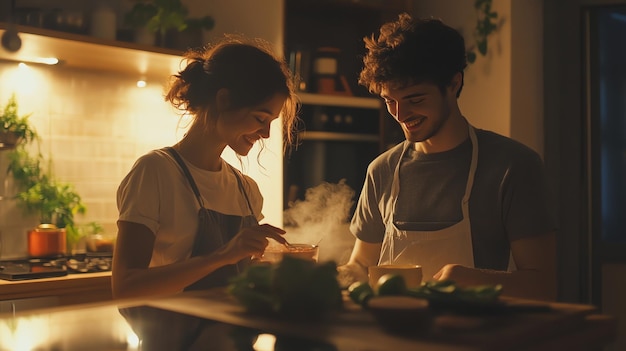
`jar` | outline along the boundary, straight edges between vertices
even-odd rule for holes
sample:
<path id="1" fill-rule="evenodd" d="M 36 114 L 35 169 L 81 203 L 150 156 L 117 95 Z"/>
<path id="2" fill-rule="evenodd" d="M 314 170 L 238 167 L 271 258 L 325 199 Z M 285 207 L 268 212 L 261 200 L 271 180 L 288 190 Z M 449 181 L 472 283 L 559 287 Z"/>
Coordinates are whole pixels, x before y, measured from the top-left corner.
<path id="1" fill-rule="evenodd" d="M 114 10 L 105 2 L 99 2 L 96 6 L 92 13 L 91 22 L 91 29 L 90 34 L 95 37 L 106 39 L 115 40 L 116 38 L 116 14 Z"/>
<path id="2" fill-rule="evenodd" d="M 41 224 L 28 232 L 28 253 L 30 257 L 49 257 L 62 256 L 66 254 L 66 230 L 63 228 L 59 228 L 52 224 Z"/>

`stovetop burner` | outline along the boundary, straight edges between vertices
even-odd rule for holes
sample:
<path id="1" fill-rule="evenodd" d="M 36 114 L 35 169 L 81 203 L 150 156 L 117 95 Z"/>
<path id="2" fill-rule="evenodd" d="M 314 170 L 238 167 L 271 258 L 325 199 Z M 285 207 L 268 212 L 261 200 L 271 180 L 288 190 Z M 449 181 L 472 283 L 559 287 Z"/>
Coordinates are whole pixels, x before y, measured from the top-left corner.
<path id="1" fill-rule="evenodd" d="M 107 271 L 111 271 L 112 259 L 110 256 L 74 256 L 70 257 L 53 259 L 43 265 L 48 265 L 54 267 L 67 269 L 69 273 L 89 273 Z"/>
<path id="2" fill-rule="evenodd" d="M 112 254 L 99 254 L 95 255 L 89 254 L 77 254 L 79 255 L 43 258 L 28 258 L 5 261 L 0 261 L 0 275 L 0 279 L 17 280 L 23 280 L 54 276 L 60 276 L 70 274 L 89 273 L 110 271 L 112 264 Z"/>

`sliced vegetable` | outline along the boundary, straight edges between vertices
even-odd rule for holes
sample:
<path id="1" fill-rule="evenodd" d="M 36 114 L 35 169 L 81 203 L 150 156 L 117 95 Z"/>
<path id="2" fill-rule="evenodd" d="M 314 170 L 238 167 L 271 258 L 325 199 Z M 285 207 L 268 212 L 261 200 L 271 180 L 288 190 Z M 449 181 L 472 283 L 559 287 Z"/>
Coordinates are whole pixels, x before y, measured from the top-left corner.
<path id="1" fill-rule="evenodd" d="M 368 301 L 371 297 L 375 296 L 375 292 L 369 284 L 368 282 L 355 282 L 349 286 L 348 289 L 349 296 L 352 301 L 364 307 L 367 305 Z"/>

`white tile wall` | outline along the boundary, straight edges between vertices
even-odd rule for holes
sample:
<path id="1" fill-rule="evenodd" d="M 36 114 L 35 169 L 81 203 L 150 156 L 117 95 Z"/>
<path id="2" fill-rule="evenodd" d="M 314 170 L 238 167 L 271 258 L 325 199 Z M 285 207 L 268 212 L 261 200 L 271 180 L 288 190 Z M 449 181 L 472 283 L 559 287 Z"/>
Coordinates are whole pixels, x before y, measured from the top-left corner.
<path id="1" fill-rule="evenodd" d="M 117 209 L 115 203 L 115 194 L 118 184 L 128 171 L 137 157 L 149 150 L 175 143 L 184 132 L 179 125 L 179 117 L 163 99 L 163 87 L 161 83 L 141 88 L 136 87 L 134 77 L 85 71 L 69 70 L 62 67 L 34 66 L 29 69 L 17 69 L 16 63 L 0 63 L 0 107 L 3 108 L 12 93 L 16 93 L 20 115 L 31 113 L 31 121 L 42 137 L 41 152 L 52 161 L 54 176 L 63 181 L 72 183 L 82 198 L 88 210 L 85 216 L 75 218 L 80 224 L 95 221 L 102 223 L 108 232 L 114 233 L 116 229 Z M 3 169 L 0 178 L 5 199 L 0 201 L 0 239 L 3 243 L 0 253 L 2 259 L 23 256 L 26 252 L 26 230 L 38 224 L 35 217 L 23 217 L 8 193 L 15 191 L 4 175 L 6 161 L 0 163 Z"/>

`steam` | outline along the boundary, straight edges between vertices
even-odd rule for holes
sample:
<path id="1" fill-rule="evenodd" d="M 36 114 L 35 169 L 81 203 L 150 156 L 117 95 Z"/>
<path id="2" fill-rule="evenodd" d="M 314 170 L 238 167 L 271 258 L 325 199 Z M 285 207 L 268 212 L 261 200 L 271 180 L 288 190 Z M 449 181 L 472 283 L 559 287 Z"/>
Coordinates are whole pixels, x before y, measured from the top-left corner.
<path id="1" fill-rule="evenodd" d="M 315 244 L 320 244 L 320 256 L 325 251 L 340 249 L 341 244 L 336 241 L 349 239 L 353 243 L 354 239 L 350 235 L 347 228 L 350 212 L 354 202 L 355 191 L 346 184 L 346 180 L 342 179 L 337 184 L 324 182 L 317 186 L 306 190 L 304 200 L 296 200 L 283 214 L 284 222 L 288 232 L 286 238 L 293 242 Z M 332 236 L 335 240 L 327 240 Z M 345 255 L 345 248 L 341 252 Z"/>

